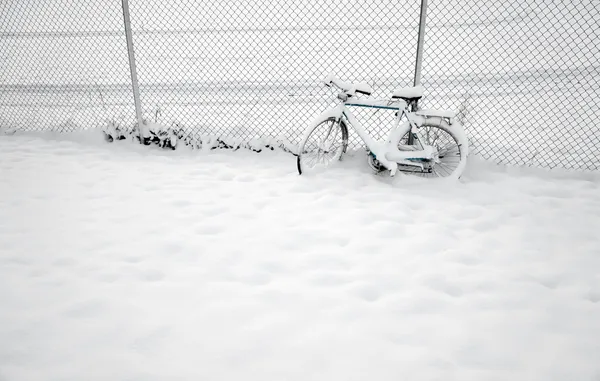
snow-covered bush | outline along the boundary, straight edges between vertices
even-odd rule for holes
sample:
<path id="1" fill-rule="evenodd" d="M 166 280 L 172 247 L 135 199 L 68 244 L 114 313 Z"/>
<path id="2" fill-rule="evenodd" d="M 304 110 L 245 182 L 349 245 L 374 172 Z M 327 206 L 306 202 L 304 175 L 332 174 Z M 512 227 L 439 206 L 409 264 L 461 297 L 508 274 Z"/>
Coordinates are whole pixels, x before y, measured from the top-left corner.
<path id="1" fill-rule="evenodd" d="M 296 146 L 288 141 L 284 138 L 258 138 L 245 141 L 241 139 L 229 137 L 219 137 L 190 132 L 182 124 L 175 122 L 168 126 L 155 122 L 149 122 L 145 121 L 145 126 L 149 136 L 144 138 L 142 144 L 147 145 L 155 145 L 161 148 L 174 150 L 180 147 L 185 147 L 198 150 L 205 149 L 229 149 L 233 150 L 246 149 L 256 152 L 279 149 L 289 153 L 296 154 Z M 106 140 L 110 142 L 117 140 L 127 140 L 140 142 L 140 135 L 138 127 L 130 127 L 111 118 L 103 129 Z"/>

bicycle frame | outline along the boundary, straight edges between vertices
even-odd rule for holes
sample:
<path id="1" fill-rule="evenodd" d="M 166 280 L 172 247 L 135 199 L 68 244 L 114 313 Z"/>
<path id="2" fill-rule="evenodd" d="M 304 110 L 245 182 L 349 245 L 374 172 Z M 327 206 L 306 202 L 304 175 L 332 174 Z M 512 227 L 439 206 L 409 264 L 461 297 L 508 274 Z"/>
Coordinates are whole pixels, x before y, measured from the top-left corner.
<path id="1" fill-rule="evenodd" d="M 320 161 L 319 152 L 334 153 L 334 160 L 340 159 L 348 146 L 347 125 L 351 126 L 367 146 L 369 164 L 374 170 L 381 171 L 383 167 L 390 171 L 390 176 L 394 176 L 401 166 L 420 167 L 422 171 L 440 176 L 433 168 L 439 165 L 446 165 L 445 160 L 447 156 L 454 162 L 453 154 L 448 155 L 447 145 L 438 153 L 437 134 L 432 144 L 424 144 L 424 139 L 429 143 L 429 129 L 426 129 L 427 136 L 423 137 L 415 133 L 418 128 L 427 127 L 444 130 L 456 144 L 460 157 L 455 168 L 448 173 L 459 178 L 465 167 L 468 150 L 468 140 L 460 122 L 456 121 L 456 112 L 448 110 L 431 109 L 409 110 L 412 100 L 420 99 L 424 94 L 421 86 L 396 88 L 389 99 L 361 99 L 353 97 L 358 93 L 370 96 L 373 92 L 371 86 L 365 82 L 352 83 L 339 80 L 333 74 L 329 74 L 322 82 L 328 87 L 334 87 L 342 91 L 336 96 L 341 102 L 334 107 L 326 110 L 316 117 L 305 129 L 299 147 L 297 163 L 299 173 L 302 174 L 301 158 L 304 154 L 305 146 L 312 133 L 324 123 L 335 122 L 329 126 L 326 137 L 317 142 L 317 160 Z M 352 107 L 384 109 L 396 111 L 396 117 L 386 139 L 376 140 L 371 137 L 365 128 L 353 114 L 350 109 Z M 338 140 L 337 134 L 331 140 L 329 136 L 332 132 L 336 134 L 341 131 L 342 135 L 342 146 L 333 147 Z M 408 134 L 407 145 L 400 142 Z M 401 123 L 405 117 L 406 121 Z"/>
<path id="2" fill-rule="evenodd" d="M 326 112 L 330 116 L 334 116 L 337 120 L 343 118 L 352 126 L 374 156 L 378 161 L 391 170 L 392 175 L 396 173 L 398 164 L 421 167 L 423 170 L 423 164 L 418 161 L 434 159 L 435 151 L 433 147 L 423 144 L 419 141 L 423 149 L 419 150 L 400 151 L 397 146 L 397 142 L 407 133 L 420 125 L 420 116 L 408 110 L 409 103 L 401 99 L 393 100 L 366 100 L 344 98 L 343 92 L 339 97 L 343 102 L 334 108 Z M 393 125 L 385 141 L 378 141 L 373 139 L 367 132 L 363 126 L 352 113 L 349 107 L 358 107 L 382 109 L 397 110 L 397 114 Z M 405 116 L 407 120 L 400 125 L 401 121 Z"/>

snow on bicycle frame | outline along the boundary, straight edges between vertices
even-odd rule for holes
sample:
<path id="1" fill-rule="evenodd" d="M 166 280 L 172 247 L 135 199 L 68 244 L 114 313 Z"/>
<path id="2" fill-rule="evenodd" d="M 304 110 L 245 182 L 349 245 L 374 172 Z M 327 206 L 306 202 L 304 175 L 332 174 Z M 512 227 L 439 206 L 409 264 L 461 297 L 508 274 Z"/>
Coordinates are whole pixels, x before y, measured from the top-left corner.
<path id="1" fill-rule="evenodd" d="M 399 166 L 417 167 L 423 172 L 431 173 L 435 165 L 440 165 L 440 151 L 432 144 L 428 144 L 418 141 L 420 148 L 413 144 L 406 145 L 399 143 L 403 137 L 413 135 L 420 139 L 413 131 L 424 126 L 446 132 L 453 139 L 458 151 L 459 161 L 456 168 L 451 171 L 452 177 L 459 177 L 464 168 L 468 149 L 468 143 L 461 125 L 455 121 L 455 112 L 443 110 L 429 110 L 409 111 L 409 105 L 422 97 L 423 91 L 422 86 L 400 88 L 393 92 L 391 99 L 359 99 L 353 97 L 358 93 L 366 95 L 371 95 L 373 91 L 369 85 L 363 82 L 357 83 L 344 82 L 330 75 L 323 81 L 327 87 L 335 86 L 343 91 L 337 95 L 342 102 L 338 105 L 320 114 L 312 124 L 306 130 L 300 147 L 298 159 L 298 170 L 301 175 L 303 171 L 300 161 L 304 151 L 308 138 L 318 126 L 330 120 L 334 120 L 341 128 L 343 137 L 342 148 L 337 156 L 338 160 L 346 150 L 347 144 L 347 128 L 346 123 L 352 126 L 366 145 L 368 149 L 370 160 L 375 160 L 377 165 L 390 170 L 390 175 L 395 176 Z M 358 107 L 397 110 L 395 121 L 387 139 L 383 141 L 374 140 L 367 132 L 347 107 Z M 400 125 L 400 121 L 405 117 L 407 121 Z"/>
<path id="2" fill-rule="evenodd" d="M 323 81 L 327 87 L 336 86 L 344 92 L 338 94 L 338 98 L 347 106 L 383 109 L 391 109 L 400 111 L 406 110 L 410 103 L 423 97 L 423 89 L 421 85 L 413 87 L 405 87 L 394 90 L 391 99 L 350 99 L 358 93 L 365 95 L 371 95 L 373 92 L 372 88 L 364 82 L 353 83 L 342 81 L 330 75 Z M 426 117 L 438 117 L 447 119 L 449 124 L 453 124 L 456 113 L 449 110 L 424 109 L 413 112 L 416 115 Z"/>

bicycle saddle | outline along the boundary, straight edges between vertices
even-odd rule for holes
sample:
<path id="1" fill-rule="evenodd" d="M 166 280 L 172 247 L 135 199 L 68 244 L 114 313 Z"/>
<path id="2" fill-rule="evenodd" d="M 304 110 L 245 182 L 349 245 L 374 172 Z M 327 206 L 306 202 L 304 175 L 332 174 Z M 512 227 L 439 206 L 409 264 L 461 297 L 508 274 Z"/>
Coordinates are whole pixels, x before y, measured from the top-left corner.
<path id="1" fill-rule="evenodd" d="M 397 99 L 399 98 L 408 101 L 416 100 L 420 99 L 423 95 L 423 87 L 420 85 L 413 87 L 404 87 L 395 89 L 391 97 Z"/>

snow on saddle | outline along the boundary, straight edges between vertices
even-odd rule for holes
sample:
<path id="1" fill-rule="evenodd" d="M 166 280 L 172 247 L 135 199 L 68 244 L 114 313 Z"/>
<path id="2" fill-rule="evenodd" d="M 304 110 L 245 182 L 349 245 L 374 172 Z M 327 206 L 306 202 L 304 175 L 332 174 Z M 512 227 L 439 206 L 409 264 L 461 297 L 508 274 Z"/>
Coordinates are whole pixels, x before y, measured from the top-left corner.
<path id="1" fill-rule="evenodd" d="M 406 101 L 412 101 L 419 100 L 423 95 L 423 87 L 420 85 L 413 87 L 406 87 L 395 89 L 392 95 L 392 98 L 397 99 L 402 99 Z"/>

